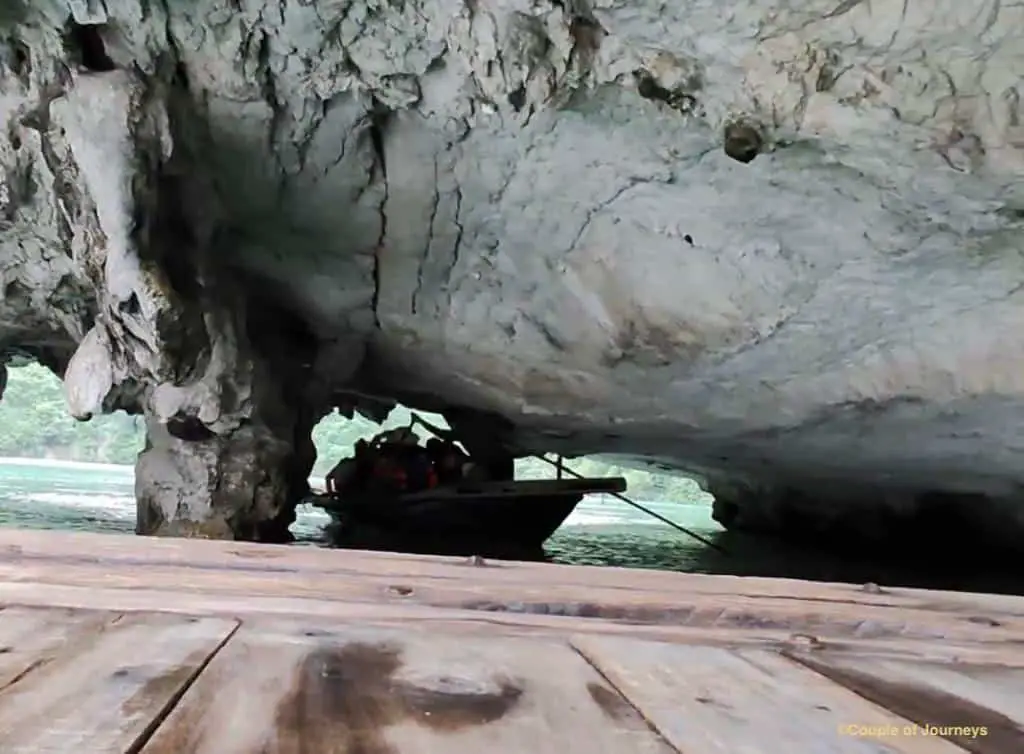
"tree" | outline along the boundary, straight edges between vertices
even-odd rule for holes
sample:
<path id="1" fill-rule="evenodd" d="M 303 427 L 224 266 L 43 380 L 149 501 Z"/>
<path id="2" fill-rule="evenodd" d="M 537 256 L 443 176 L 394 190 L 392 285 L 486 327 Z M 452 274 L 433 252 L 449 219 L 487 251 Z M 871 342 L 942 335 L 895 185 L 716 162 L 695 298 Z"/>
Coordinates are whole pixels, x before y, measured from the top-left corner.
<path id="1" fill-rule="evenodd" d="M 19 367 L 8 367 L 8 382 L 0 407 L 0 455 L 128 464 L 133 463 L 144 442 L 144 431 L 140 421 L 121 412 L 113 415 L 96 417 L 88 422 L 78 422 L 68 413 L 60 381 L 52 372 L 41 366 L 32 364 Z"/>

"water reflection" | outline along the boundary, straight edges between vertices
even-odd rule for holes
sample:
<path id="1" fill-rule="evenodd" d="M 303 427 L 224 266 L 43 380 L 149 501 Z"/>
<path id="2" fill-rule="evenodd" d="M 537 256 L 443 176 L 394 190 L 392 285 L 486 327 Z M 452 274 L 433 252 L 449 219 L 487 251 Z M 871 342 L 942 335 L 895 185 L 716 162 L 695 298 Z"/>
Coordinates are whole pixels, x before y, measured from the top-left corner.
<path id="1" fill-rule="evenodd" d="M 709 539 L 726 550 L 726 555 L 667 529 L 657 532 L 608 527 L 597 530 L 570 528 L 558 532 L 545 546 L 556 561 L 592 565 L 610 565 L 726 575 L 771 577 L 854 583 L 873 583 L 897 586 L 1024 595 L 1024 582 L 1018 566 L 993 563 L 973 564 L 957 558 L 955 552 L 940 562 L 918 563 L 881 558 L 866 549 L 862 556 L 848 555 L 839 557 L 826 551 L 798 547 L 766 537 L 723 531 L 710 534 Z"/>

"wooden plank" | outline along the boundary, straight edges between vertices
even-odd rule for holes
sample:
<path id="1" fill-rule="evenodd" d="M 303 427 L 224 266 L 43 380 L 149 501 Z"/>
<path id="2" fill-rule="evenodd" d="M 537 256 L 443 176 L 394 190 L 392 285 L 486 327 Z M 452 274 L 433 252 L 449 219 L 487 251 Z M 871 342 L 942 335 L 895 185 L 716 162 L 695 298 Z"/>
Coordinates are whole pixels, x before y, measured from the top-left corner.
<path id="1" fill-rule="evenodd" d="M 0 562 L 21 565 L 36 558 L 64 564 L 91 562 L 108 566 L 153 564 L 176 565 L 193 569 L 258 569 L 346 578 L 412 579 L 450 583 L 463 582 L 527 586 L 546 581 L 568 590 L 599 588 L 637 593 L 656 593 L 658 599 L 710 596 L 739 598 L 752 606 L 781 601 L 813 601 L 819 605 L 852 610 L 861 605 L 908 608 L 958 614 L 983 621 L 989 616 L 998 621 L 1001 616 L 1024 617 L 1024 597 L 906 589 L 864 589 L 860 586 L 784 579 L 686 574 L 650 570 L 527 563 L 490 563 L 486 571 L 467 566 L 465 559 L 296 547 L 205 540 L 135 537 L 77 532 L 0 531 Z"/>
<path id="2" fill-rule="evenodd" d="M 629 625 L 645 636 L 708 631 L 728 642 L 725 632 L 758 637 L 810 634 L 828 642 L 933 640 L 936 645 L 985 646 L 995 648 L 1024 640 L 1024 619 L 1008 613 L 941 604 L 844 587 L 846 600 L 829 586 L 774 581 L 774 593 L 754 594 L 738 585 L 752 580 L 706 577 L 726 588 L 656 591 L 645 586 L 667 575 L 670 583 L 690 584 L 691 575 L 627 570 L 629 589 L 602 578 L 621 569 L 593 569 L 595 584 L 578 583 L 581 568 L 517 563 L 478 567 L 443 559 L 388 556 L 381 560 L 377 554 L 178 540 L 168 549 L 165 540 L 87 535 L 85 541 L 58 533 L 54 541 L 27 531 L 29 548 L 4 548 L 0 530 L 0 604 L 82 606 L 121 610 L 165 610 L 211 614 L 288 613 L 314 602 L 314 614 L 338 616 L 373 613 L 376 620 L 406 617 L 441 621 L 464 620 L 534 629 L 628 632 Z M 796 597 L 783 593 L 779 583 L 812 590 Z M 569 627 L 563 617 L 590 619 L 588 628 Z M 153 557 L 148 548 L 176 553 L 175 557 Z M 80 551 L 84 542 L 98 549 L 90 554 Z M 389 617 L 377 612 L 383 604 L 390 610 Z M 39 585 L 44 584 L 49 601 L 44 600 Z M 359 567 L 338 567 L 338 562 Z"/>
<path id="3" fill-rule="evenodd" d="M 750 607 L 780 603 L 813 602 L 816 607 L 840 610 L 855 616 L 860 605 L 911 608 L 958 616 L 964 621 L 978 620 L 977 625 L 1006 625 L 1005 617 L 1024 617 L 1024 597 L 968 594 L 906 589 L 865 590 L 852 585 L 816 583 L 782 579 L 742 578 L 626 569 L 523 563 L 490 564 L 486 571 L 470 567 L 461 559 L 381 553 L 351 552 L 198 540 L 142 538 L 72 532 L 0 531 L 0 561 L 20 566 L 32 559 L 56 560 L 67 568 L 72 562 L 93 562 L 116 570 L 118 565 L 175 564 L 192 569 L 253 569 L 262 565 L 279 573 L 290 572 L 327 576 L 336 581 L 388 580 L 395 585 L 415 578 L 418 586 L 434 583 L 470 583 L 490 587 L 515 584 L 518 589 L 544 584 L 558 585 L 568 595 L 599 587 L 637 595 L 646 593 L 663 602 L 678 603 L 681 596 L 691 598 L 737 599 Z"/>
<path id="4" fill-rule="evenodd" d="M 522 639 L 476 639 L 399 631 L 347 629 L 318 632 L 288 626 L 247 622 L 196 682 L 142 750 L 142 754 L 251 754 L 296 754 L 303 751 L 321 754 L 501 754 L 585 752 L 597 754 L 672 754 L 672 749 L 646 725 L 637 712 L 565 643 Z"/>
<path id="5" fill-rule="evenodd" d="M 415 605 L 376 603 L 235 594 L 213 594 L 165 589 L 81 587 L 27 583 L 13 584 L 0 582 L 0 603 L 73 608 L 102 608 L 126 612 L 165 612 L 178 614 L 233 617 L 302 616 L 312 624 L 355 622 L 382 626 L 414 624 L 442 630 L 453 626 L 466 633 L 487 633 L 563 635 L 567 633 L 585 633 L 622 635 L 659 640 L 734 646 L 741 645 L 800 646 L 805 640 L 792 632 L 755 624 L 742 629 L 661 625 L 636 625 L 617 621 L 509 612 L 484 612 L 427 607 Z M 915 638 L 910 631 L 904 636 L 889 638 L 854 638 L 826 642 L 828 646 L 841 646 L 843 650 L 912 656 L 944 660 L 963 660 L 1024 665 L 1024 656 L 1014 640 L 942 640 Z"/>
<path id="6" fill-rule="evenodd" d="M 400 605 L 414 605 L 493 612 L 514 612 L 594 618 L 630 623 L 741 629 L 755 627 L 818 634 L 827 638 L 900 636 L 952 641 L 1001 641 L 1024 638 L 1024 618 L 1004 617 L 997 621 L 973 621 L 970 616 L 896 606 L 781 598 L 753 600 L 739 594 L 675 594 L 594 586 L 569 586 L 554 579 L 563 571 L 553 569 L 548 576 L 518 585 L 491 578 L 503 568 L 462 566 L 457 577 L 437 578 L 403 574 L 393 576 L 332 573 L 260 562 L 244 567 L 191 567 L 184 564 L 140 562 L 128 563 L 115 559 L 72 560 L 38 557 L 15 563 L 0 561 L 0 582 L 7 584 L 22 582 L 57 584 L 82 587 L 181 590 L 184 583 L 190 591 L 221 595 L 299 598 Z"/>
<path id="7" fill-rule="evenodd" d="M 234 631 L 238 623 L 222 619 L 138 614 L 123 618 L 52 652 L 43 664 L 0 692 L 0 750 L 6 754 L 65 754 L 69 752 L 126 752 L 132 750 L 180 695 L 212 655 Z"/>
<path id="8" fill-rule="evenodd" d="M 33 670 L 46 663 L 56 650 L 65 645 L 72 645 L 78 636 L 91 634 L 120 617 L 121 613 L 113 612 L 58 608 L 11 608 L 0 610 L 0 690 L 12 685 Z"/>
<path id="9" fill-rule="evenodd" d="M 75 585 L 80 586 L 174 588 L 186 580 L 191 590 L 269 596 L 289 596 L 374 602 L 387 601 L 457 608 L 501 610 L 502 603 L 519 603 L 522 609 L 548 614 L 558 612 L 637 621 L 681 623 L 704 619 L 726 624 L 728 616 L 719 615 L 723 609 L 735 609 L 739 621 L 755 612 L 767 618 L 784 610 L 792 617 L 794 609 L 805 616 L 824 611 L 881 620 L 891 608 L 864 606 L 856 612 L 848 605 L 809 604 L 799 600 L 764 601 L 753 606 L 740 596 L 719 595 L 710 599 L 700 595 L 670 601 L 669 595 L 594 587 L 570 590 L 548 577 L 525 584 L 508 585 L 491 581 L 492 568 L 475 568 L 478 578 L 444 579 L 364 577 L 259 567 L 234 570 L 196 568 L 140 563 L 118 567 L 118 563 L 33 560 L 15 565 L 0 562 L 0 579 L 8 583 L 27 582 Z M 996 635 L 1003 627 L 964 623 L 963 631 L 972 634 Z M 720 613 L 693 615 L 694 610 L 714 605 Z M 937 617 L 930 613 L 919 615 L 925 623 Z M 810 626 L 801 624 L 792 628 L 804 629 Z"/>
<path id="10" fill-rule="evenodd" d="M 794 754 L 878 754 L 940 754 L 963 751 L 943 739 L 913 735 L 910 723 L 772 651 L 677 645 L 607 637 L 582 637 L 573 639 L 574 646 L 624 694 L 678 751 L 705 754 L 777 754 L 781 749 Z"/>
<path id="11" fill-rule="evenodd" d="M 899 714 L 921 726 L 922 734 L 948 740 L 975 754 L 1004 754 L 1008 752 L 1024 752 L 1024 669 L 964 664 L 939 664 L 876 658 L 853 660 L 840 654 L 826 651 L 796 657 L 799 662 L 864 697 Z"/>

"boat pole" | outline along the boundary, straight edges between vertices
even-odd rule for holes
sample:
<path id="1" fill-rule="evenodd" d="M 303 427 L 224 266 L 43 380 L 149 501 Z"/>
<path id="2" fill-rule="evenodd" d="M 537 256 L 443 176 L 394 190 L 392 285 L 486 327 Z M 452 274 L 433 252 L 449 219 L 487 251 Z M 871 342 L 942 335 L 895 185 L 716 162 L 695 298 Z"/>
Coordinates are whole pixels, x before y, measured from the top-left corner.
<path id="1" fill-rule="evenodd" d="M 726 549 L 704 537 L 671 520 L 617 492 L 610 492 L 614 497 L 666 524 L 680 532 L 689 536 L 708 547 L 726 555 L 730 554 Z M 559 473 L 563 471 L 576 478 L 581 479 L 585 476 L 565 466 L 560 455 L 559 462 L 555 462 L 542 455 L 533 456 L 550 465 L 555 466 Z"/>

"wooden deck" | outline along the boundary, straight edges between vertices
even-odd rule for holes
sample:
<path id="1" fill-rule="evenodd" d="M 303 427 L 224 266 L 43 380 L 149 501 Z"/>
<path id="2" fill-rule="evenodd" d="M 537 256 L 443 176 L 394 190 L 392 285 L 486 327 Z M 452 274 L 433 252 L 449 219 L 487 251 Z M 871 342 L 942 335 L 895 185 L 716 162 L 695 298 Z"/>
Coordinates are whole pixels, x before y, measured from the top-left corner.
<path id="1" fill-rule="evenodd" d="M 1019 754 L 1024 751 L 1024 598 L 616 569 L 504 563 L 200 541 L 0 530 L 0 753 L 5 754 L 524 754 L 813 754 L 867 752 Z"/>

